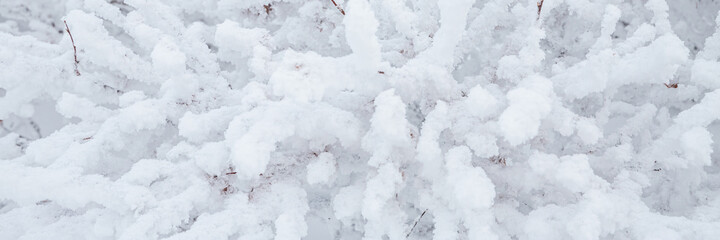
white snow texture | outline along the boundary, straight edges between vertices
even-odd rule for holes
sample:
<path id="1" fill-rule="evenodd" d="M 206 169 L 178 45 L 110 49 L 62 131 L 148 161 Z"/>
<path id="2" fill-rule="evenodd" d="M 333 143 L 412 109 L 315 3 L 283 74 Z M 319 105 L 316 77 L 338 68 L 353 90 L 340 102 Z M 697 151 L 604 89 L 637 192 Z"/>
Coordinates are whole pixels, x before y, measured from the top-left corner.
<path id="1" fill-rule="evenodd" d="M 703 0 L 0 0 L 0 240 L 11 239 L 206 239 L 277 240 L 530 239 L 720 239 L 720 1 Z"/>

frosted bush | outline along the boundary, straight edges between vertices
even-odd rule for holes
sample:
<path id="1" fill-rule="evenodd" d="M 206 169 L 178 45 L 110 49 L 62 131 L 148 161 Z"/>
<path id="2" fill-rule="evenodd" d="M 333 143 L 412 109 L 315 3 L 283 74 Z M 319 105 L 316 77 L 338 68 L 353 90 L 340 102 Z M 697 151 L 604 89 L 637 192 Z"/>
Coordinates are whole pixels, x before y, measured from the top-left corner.
<path id="1" fill-rule="evenodd" d="M 0 2 L 0 239 L 599 239 L 716 239 L 720 234 L 720 80 L 720 2 L 703 0 L 591 1 L 535 0 L 198 0 L 177 1 L 105 0 L 4 0 Z"/>

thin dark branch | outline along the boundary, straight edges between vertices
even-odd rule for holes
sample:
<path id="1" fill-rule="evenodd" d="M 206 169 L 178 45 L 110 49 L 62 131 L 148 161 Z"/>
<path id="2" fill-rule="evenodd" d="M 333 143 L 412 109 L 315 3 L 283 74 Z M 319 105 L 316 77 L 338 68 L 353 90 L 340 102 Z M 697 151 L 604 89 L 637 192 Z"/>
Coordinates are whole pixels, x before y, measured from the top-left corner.
<path id="1" fill-rule="evenodd" d="M 544 0 L 539 0 L 541 1 L 537 3 L 538 10 L 537 15 L 538 15 L 536 20 L 539 20 L 541 12 L 541 11 L 543 4 Z"/>
<path id="2" fill-rule="evenodd" d="M 29 123 L 35 132 L 37 136 L 37 140 L 38 139 L 42 138 L 41 130 L 39 126 L 35 121 L 31 120 L 30 119 Z"/>
<path id="3" fill-rule="evenodd" d="M 104 84 L 103 87 L 103 89 L 108 90 L 114 91 L 115 93 L 120 94 L 124 94 L 124 91 L 123 90 L 112 87 L 106 84 Z M 94 83 L 101 84 L 97 82 L 96 82 Z"/>
<path id="4" fill-rule="evenodd" d="M 335 6 L 341 13 L 343 15 L 345 15 L 345 13 L 343 9 L 333 0 L 331 0 L 332 2 Z"/>
<path id="5" fill-rule="evenodd" d="M 266 4 L 268 5 L 263 5 L 263 6 L 265 9 L 267 15 L 269 15 L 269 14 L 273 9 L 271 4 Z"/>
<path id="6" fill-rule="evenodd" d="M 422 218 L 426 213 L 428 210 L 429 209 L 425 209 L 420 216 L 416 220 L 408 233 L 407 232 L 406 238 L 410 238 L 409 237 L 412 233 L 414 229 Z"/>
<path id="7" fill-rule="evenodd" d="M 80 76 L 81 75 L 78 69 L 78 67 L 79 61 L 77 57 L 77 53 L 76 46 L 74 42 L 74 39 L 65 20 L 63 20 L 64 23 L 66 27 L 66 30 L 69 35 L 73 46 L 74 54 L 74 68 L 76 76 Z"/>

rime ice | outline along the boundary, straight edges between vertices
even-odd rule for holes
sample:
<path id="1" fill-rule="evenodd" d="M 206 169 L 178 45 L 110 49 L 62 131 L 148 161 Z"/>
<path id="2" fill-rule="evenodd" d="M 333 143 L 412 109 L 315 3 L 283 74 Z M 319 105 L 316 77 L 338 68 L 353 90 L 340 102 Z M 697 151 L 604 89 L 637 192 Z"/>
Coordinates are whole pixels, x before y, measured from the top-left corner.
<path id="1" fill-rule="evenodd" d="M 703 0 L 591 1 L 544 0 L 541 10 L 536 0 L 152 0 L 1 0 L 0 5 L 0 239 L 248 239 L 252 240 L 347 239 L 716 239 L 720 234 L 720 39 L 720 2 Z"/>

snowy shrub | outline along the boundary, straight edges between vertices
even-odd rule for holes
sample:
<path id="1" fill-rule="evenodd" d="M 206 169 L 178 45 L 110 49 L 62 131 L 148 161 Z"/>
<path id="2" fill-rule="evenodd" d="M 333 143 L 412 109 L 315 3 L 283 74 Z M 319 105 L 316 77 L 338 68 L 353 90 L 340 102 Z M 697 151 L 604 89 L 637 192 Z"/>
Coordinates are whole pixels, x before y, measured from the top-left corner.
<path id="1" fill-rule="evenodd" d="M 704 0 L 354 0 L 65 0 L 1 0 L 0 5 L 0 239 L 580 239 L 717 239 L 720 235 L 720 96 L 720 2 Z"/>

